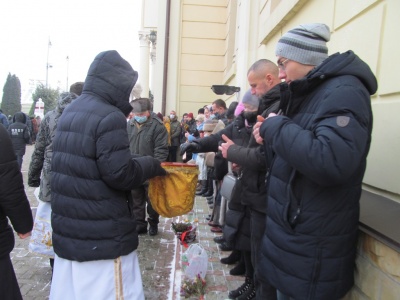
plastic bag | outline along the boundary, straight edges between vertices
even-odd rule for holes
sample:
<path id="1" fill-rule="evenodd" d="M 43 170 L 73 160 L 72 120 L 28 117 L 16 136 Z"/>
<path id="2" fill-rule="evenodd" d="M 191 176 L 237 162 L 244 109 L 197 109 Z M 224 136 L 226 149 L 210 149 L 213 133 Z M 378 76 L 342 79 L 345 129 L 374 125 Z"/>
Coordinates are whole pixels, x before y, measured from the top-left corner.
<path id="1" fill-rule="evenodd" d="M 182 258 L 182 268 L 184 276 L 188 279 L 193 279 L 199 276 L 204 279 L 206 275 L 208 264 L 208 255 L 205 249 L 201 245 L 197 244 L 191 244 L 187 250 L 183 253 Z"/>
<path id="2" fill-rule="evenodd" d="M 51 257 L 52 258 L 54 257 L 54 253 L 52 241 L 51 213 L 51 203 L 42 201 L 38 199 L 38 194 L 39 188 L 37 188 L 34 193 L 39 204 L 38 205 L 34 222 L 34 226 L 32 232 L 29 244 L 29 250 L 36 253 Z"/>
<path id="3" fill-rule="evenodd" d="M 158 176 L 149 180 L 149 187 L 148 191 L 151 204 L 155 211 L 161 216 L 170 218 L 183 215 L 192 210 L 194 203 L 195 194 L 199 171 L 197 165 L 192 165 L 181 163 L 162 163 L 161 165 L 167 172 L 167 176 Z"/>

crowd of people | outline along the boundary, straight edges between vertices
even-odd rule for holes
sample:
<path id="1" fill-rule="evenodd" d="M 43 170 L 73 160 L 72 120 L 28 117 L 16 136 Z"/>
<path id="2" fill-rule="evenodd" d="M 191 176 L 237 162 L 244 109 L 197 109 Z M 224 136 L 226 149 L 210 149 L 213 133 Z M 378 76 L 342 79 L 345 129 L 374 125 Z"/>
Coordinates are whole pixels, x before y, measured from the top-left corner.
<path id="1" fill-rule="evenodd" d="M 231 275 L 245 275 L 244 284 L 229 292 L 229 299 L 341 299 L 353 285 L 361 187 L 371 140 L 372 120 L 370 97 L 377 89 L 377 81 L 367 64 L 351 51 L 328 56 L 327 42 L 330 38 L 330 30 L 324 23 L 301 24 L 281 36 L 276 47 L 276 62 L 262 58 L 251 65 L 247 73 L 249 88 L 240 99 L 227 106 L 225 100 L 217 99 L 197 110 L 196 116 L 191 112 L 184 113 L 180 121 L 175 110 L 170 111 L 168 116 L 154 113 L 151 99 L 141 97 L 129 100 L 139 74 L 115 51 L 105 51 L 96 56 L 79 91 L 72 89 L 59 97 L 59 108 L 47 114 L 38 130 L 29 172 L 28 185 L 40 188 L 39 199 L 51 203 L 52 240 L 55 254 L 50 299 L 145 299 L 137 254 L 138 234 L 158 235 L 159 214 L 152 207 L 148 192 L 148 179 L 166 175 L 161 162 L 179 162 L 198 165 L 199 171 L 196 195 L 207 201 L 211 212 L 207 219 L 211 232 L 219 233 L 214 239 L 222 251 L 231 251 L 230 255 L 221 259 L 221 263 L 237 265 L 230 270 Z M 33 142 L 24 113 L 16 113 L 13 124 L 0 126 L 0 196 L 0 263 L 1 267 L 0 284 L 5 293 L 5 299 L 22 299 L 9 256 L 14 243 L 7 217 L 22 239 L 30 235 L 33 223 L 20 172 L 25 145 Z M 229 197 L 221 192 L 227 173 L 236 178 Z M 9 186 L 3 183 L 12 180 L 16 184 Z"/>

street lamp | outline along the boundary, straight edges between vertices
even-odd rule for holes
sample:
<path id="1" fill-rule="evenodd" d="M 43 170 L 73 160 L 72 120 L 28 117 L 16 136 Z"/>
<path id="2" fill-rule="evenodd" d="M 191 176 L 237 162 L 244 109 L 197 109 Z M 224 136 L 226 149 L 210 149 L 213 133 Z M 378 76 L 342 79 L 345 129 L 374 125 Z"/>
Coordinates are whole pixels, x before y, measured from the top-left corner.
<path id="1" fill-rule="evenodd" d="M 47 59 L 46 68 L 46 88 L 48 88 L 48 72 L 49 68 L 52 68 L 52 65 L 49 64 L 49 50 L 52 45 L 50 40 L 49 38 L 48 45 Z"/>

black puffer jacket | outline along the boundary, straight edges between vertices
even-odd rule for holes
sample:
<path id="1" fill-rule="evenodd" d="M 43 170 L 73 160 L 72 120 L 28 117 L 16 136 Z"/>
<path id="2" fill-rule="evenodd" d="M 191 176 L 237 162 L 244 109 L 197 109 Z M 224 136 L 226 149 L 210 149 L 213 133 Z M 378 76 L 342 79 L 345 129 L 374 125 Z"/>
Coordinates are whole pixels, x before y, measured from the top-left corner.
<path id="1" fill-rule="evenodd" d="M 281 107 L 286 116 L 277 116 L 266 120 L 262 125 L 260 131 L 265 143 L 271 146 L 276 156 L 271 168 L 268 190 L 268 213 L 266 231 L 262 244 L 262 253 L 259 265 L 259 275 L 269 280 L 272 285 L 285 294 L 296 299 L 340 299 L 352 287 L 355 262 L 361 187 L 371 140 L 372 118 L 370 95 L 375 93 L 377 89 L 376 79 L 369 67 L 352 52 L 332 55 L 303 79 L 281 84 Z"/>
<path id="2" fill-rule="evenodd" d="M 53 140 L 52 173 L 51 189 L 52 193 L 52 220 L 54 249 L 57 255 L 68 260 L 83 261 L 110 259 L 129 254 L 137 248 L 138 242 L 135 220 L 132 211 L 132 200 L 130 196 L 130 190 L 141 185 L 148 178 L 158 175 L 160 169 L 159 162 L 150 156 L 131 159 L 126 125 L 126 117 L 132 109 L 129 103 L 129 96 L 138 76 L 129 64 L 115 51 L 107 51 L 99 54 L 91 65 L 87 75 L 81 96 L 67 107 L 58 121 L 56 134 Z"/>
<path id="3" fill-rule="evenodd" d="M 14 246 L 14 236 L 13 231 L 8 222 L 7 216 L 12 224 L 16 232 L 25 234 L 31 231 L 33 226 L 33 221 L 32 214 L 29 203 L 24 190 L 22 175 L 20 171 L 9 135 L 5 127 L 0 125 L 0 259 L 9 255 Z"/>

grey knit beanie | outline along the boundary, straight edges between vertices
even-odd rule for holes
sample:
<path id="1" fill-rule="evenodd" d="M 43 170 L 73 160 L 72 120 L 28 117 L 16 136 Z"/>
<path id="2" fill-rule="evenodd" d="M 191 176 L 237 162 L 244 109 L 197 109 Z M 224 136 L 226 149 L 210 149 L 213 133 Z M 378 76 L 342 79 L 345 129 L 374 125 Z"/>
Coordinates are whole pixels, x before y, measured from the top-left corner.
<path id="1" fill-rule="evenodd" d="M 250 105 L 255 108 L 258 108 L 259 104 L 259 100 L 257 96 L 251 94 L 251 89 L 247 90 L 242 99 L 242 103 L 245 103 Z"/>
<path id="2" fill-rule="evenodd" d="M 277 43 L 275 54 L 282 57 L 307 65 L 311 65 L 315 66 L 319 64 L 328 57 L 328 49 L 326 44 L 330 39 L 330 30 L 327 25 L 319 23 L 312 23 L 308 24 L 303 24 L 298 26 L 284 34 Z"/>

